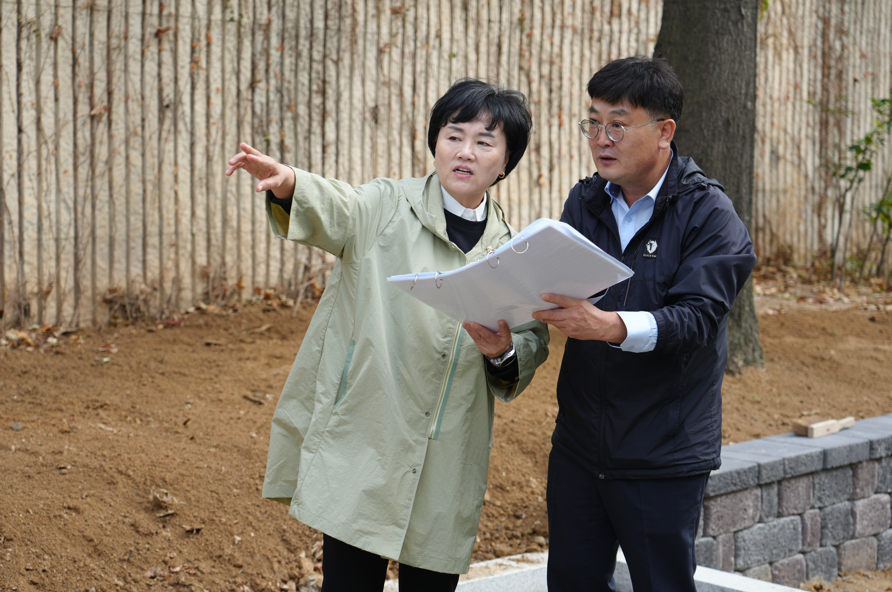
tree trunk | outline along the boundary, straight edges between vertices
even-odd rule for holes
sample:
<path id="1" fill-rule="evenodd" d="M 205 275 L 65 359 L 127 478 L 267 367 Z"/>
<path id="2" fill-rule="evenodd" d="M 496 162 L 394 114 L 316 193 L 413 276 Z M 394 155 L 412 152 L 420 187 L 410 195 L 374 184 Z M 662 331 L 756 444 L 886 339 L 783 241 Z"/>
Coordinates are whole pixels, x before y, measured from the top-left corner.
<path id="1" fill-rule="evenodd" d="M 723 186 L 748 230 L 752 231 L 755 125 L 757 27 L 759 14 L 759 0 L 664 0 L 661 29 L 654 52 L 655 57 L 665 58 L 676 72 L 685 90 L 684 110 L 675 137 L 682 156 L 691 156 L 708 176 L 716 178 Z M 745 366 L 763 367 L 763 359 L 755 310 L 752 277 L 744 285 L 730 313 L 728 335 L 729 355 L 727 373 L 739 374 Z"/>

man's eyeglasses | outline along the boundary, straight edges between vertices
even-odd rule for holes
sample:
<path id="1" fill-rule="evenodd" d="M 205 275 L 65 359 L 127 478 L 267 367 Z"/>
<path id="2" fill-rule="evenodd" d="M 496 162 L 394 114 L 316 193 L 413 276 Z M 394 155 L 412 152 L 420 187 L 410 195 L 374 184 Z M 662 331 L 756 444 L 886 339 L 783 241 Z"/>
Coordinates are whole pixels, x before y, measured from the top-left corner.
<path id="1" fill-rule="evenodd" d="M 618 122 L 612 122 L 602 126 L 599 122 L 589 119 L 584 119 L 578 123 L 584 136 L 590 139 L 594 139 L 598 137 L 602 127 L 606 128 L 606 133 L 609 139 L 614 142 L 619 142 L 623 139 L 625 131 L 630 130 L 647 125 L 665 120 L 665 118 L 660 118 L 635 126 L 627 127 Z"/>

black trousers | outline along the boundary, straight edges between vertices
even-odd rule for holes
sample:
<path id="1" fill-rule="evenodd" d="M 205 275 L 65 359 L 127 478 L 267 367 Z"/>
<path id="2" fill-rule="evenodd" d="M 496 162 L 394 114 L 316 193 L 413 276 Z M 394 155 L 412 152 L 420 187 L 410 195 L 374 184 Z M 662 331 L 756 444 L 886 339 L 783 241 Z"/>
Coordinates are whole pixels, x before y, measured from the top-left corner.
<path id="1" fill-rule="evenodd" d="M 388 560 L 377 555 L 352 546 L 327 535 L 323 535 L 323 579 L 322 592 L 381 592 L 385 583 Z M 460 575 L 436 572 L 400 563 L 399 574 L 399 592 L 455 592 Z"/>
<path id="2" fill-rule="evenodd" d="M 614 572 L 618 545 L 622 547 L 635 592 L 696 592 L 693 577 L 696 566 L 694 544 L 708 473 L 686 477 L 661 479 L 604 480 L 583 465 L 580 459 L 555 441 L 549 460 L 547 496 L 549 527 L 548 592 L 615 592 Z"/>

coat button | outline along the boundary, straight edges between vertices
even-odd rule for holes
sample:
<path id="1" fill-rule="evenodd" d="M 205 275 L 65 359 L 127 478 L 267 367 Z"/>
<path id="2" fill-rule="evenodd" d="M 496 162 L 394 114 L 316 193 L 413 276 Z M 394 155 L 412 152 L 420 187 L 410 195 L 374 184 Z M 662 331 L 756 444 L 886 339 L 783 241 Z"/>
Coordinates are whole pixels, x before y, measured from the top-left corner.
<path id="1" fill-rule="evenodd" d="M 429 417 L 430 416 L 430 412 L 428 411 L 426 411 L 425 414 L 426 417 Z"/>
<path id="2" fill-rule="evenodd" d="M 446 354 L 444 353 L 441 354 L 441 359 L 445 359 L 446 358 Z"/>
<path id="3" fill-rule="evenodd" d="M 416 469 L 414 467 L 412 470 L 413 475 L 414 474 L 416 473 Z"/>
<path id="4" fill-rule="evenodd" d="M 598 475 L 599 479 L 604 480 L 605 478 L 604 474 L 603 473 Z"/>

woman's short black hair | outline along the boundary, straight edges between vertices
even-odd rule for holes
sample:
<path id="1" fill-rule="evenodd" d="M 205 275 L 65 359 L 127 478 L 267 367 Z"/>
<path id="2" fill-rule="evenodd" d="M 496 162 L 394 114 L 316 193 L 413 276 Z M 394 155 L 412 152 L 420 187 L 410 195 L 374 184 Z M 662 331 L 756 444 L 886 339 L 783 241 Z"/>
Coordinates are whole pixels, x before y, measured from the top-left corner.
<path id="1" fill-rule="evenodd" d="M 483 116 L 491 119 L 486 129 L 492 131 L 501 127 L 507 142 L 508 161 L 504 171 L 506 176 L 514 169 L 522 157 L 529 142 L 532 125 L 532 118 L 528 108 L 526 98 L 521 92 L 500 87 L 494 84 L 471 78 L 464 78 L 455 82 L 447 92 L 437 100 L 431 111 L 428 133 L 428 142 L 431 153 L 435 156 L 436 145 L 440 130 L 448 123 L 461 123 L 473 121 Z M 497 177 L 493 185 L 502 180 Z"/>
<path id="2" fill-rule="evenodd" d="M 663 59 L 643 56 L 635 56 L 612 61 L 596 72 L 587 85 L 587 90 L 590 97 L 612 104 L 618 104 L 627 101 L 633 107 L 642 107 L 651 118 L 668 117 L 678 122 L 682 113 L 684 93 L 681 83 L 671 66 Z"/>

